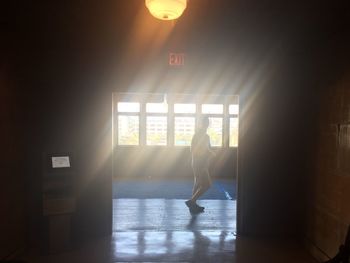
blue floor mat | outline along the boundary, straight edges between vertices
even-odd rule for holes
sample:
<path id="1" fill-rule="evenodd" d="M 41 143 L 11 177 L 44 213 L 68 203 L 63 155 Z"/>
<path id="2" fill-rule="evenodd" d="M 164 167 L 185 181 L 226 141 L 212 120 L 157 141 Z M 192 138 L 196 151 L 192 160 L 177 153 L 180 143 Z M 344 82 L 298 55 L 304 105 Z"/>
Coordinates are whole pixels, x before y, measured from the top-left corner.
<path id="1" fill-rule="evenodd" d="M 113 198 L 153 198 L 176 199 L 189 199 L 191 195 L 193 185 L 193 181 L 183 180 L 185 181 L 171 181 L 167 180 L 157 181 L 119 181 L 115 180 L 113 183 Z M 214 180 L 211 188 L 199 199 L 217 200 L 236 199 L 236 180 Z"/>

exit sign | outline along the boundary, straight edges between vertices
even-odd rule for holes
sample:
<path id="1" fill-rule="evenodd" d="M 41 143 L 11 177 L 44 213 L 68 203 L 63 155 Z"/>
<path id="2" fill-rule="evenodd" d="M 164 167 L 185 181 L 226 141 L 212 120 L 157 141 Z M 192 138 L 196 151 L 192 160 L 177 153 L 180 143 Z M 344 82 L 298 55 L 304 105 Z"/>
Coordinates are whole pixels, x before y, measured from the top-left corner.
<path id="1" fill-rule="evenodd" d="M 183 53 L 169 53 L 169 65 L 172 66 L 183 66 L 185 61 L 185 54 Z"/>

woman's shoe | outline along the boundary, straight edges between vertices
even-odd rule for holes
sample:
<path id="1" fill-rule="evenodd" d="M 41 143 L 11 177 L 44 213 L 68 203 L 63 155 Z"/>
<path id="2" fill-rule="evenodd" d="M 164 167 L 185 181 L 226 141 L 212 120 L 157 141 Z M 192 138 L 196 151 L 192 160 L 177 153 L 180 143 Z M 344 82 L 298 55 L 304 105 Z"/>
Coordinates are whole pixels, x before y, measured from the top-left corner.
<path id="1" fill-rule="evenodd" d="M 195 213 L 204 212 L 204 207 L 202 207 L 197 204 L 191 200 L 187 200 L 185 203 L 189 209 L 191 213 Z"/>

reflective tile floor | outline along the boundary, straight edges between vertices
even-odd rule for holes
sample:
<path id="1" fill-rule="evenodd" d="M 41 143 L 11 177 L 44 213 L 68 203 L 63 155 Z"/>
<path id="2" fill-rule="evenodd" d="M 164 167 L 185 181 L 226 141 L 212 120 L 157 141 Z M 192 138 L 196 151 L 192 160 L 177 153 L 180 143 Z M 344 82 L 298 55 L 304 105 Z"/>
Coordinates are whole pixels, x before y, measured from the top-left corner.
<path id="1" fill-rule="evenodd" d="M 294 242 L 283 240 L 275 240 L 240 237 L 235 237 L 235 201 L 227 200 L 203 200 L 198 203 L 206 207 L 205 212 L 197 215 L 191 215 L 184 204 L 184 200 L 146 199 L 115 199 L 113 203 L 113 234 L 108 237 L 104 237 L 87 240 L 77 248 L 73 250 L 53 255 L 40 256 L 33 254 L 26 256 L 27 262 L 47 263 L 45 262 L 62 263 L 78 262 L 91 263 L 132 262 L 207 262 L 268 263 L 290 263 L 294 262 L 303 263 L 310 263 L 315 262 L 303 249 Z"/>
<path id="2" fill-rule="evenodd" d="M 205 212 L 195 215 L 190 214 L 184 203 L 185 200 L 163 199 L 115 199 L 113 203 L 114 216 L 113 221 L 113 225 L 115 249 L 115 261 L 122 262 L 128 261 L 135 262 L 139 261 L 152 262 L 232 262 L 234 256 L 234 252 L 236 216 L 236 202 L 229 200 L 205 200 L 199 201 L 199 204 L 205 207 Z"/>
<path id="3" fill-rule="evenodd" d="M 236 201 L 230 200 L 199 200 L 198 204 L 205 207 L 205 212 L 197 215 L 191 215 L 183 200 L 175 199 L 113 199 L 113 231 L 146 230 L 151 231 L 181 231 L 212 230 L 229 231 L 234 232 L 236 224 Z"/>

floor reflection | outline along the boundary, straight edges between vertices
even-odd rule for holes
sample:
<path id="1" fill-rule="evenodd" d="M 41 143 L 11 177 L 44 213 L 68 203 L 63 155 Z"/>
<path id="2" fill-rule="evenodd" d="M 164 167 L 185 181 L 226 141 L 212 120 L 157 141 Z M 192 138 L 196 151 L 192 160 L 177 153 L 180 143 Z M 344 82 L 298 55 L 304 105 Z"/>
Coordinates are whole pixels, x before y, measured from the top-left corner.
<path id="1" fill-rule="evenodd" d="M 113 231 L 142 230 L 159 230 L 163 231 L 176 230 L 187 230 L 189 221 L 193 218 L 184 204 L 184 200 L 152 199 L 113 199 Z M 201 219 L 195 223 L 195 227 L 199 230 L 230 230 L 235 229 L 236 223 L 236 201 L 230 200 L 202 200 L 198 202 L 202 205 L 206 207 L 205 212 L 197 216 Z"/>
<path id="2" fill-rule="evenodd" d="M 140 260 L 145 261 L 165 259 L 169 261 L 179 260 L 178 259 L 191 261 L 198 260 L 201 262 L 213 262 L 207 260 L 217 256 L 224 256 L 228 257 L 233 256 L 235 243 L 235 237 L 232 231 L 200 231 L 196 230 L 194 231 L 147 231 L 125 232 L 116 232 L 113 234 L 114 252 L 114 258 L 118 261 L 125 261 Z"/>
<path id="3" fill-rule="evenodd" d="M 233 257 L 235 248 L 236 202 L 231 200 L 204 200 L 200 201 L 201 205 L 205 206 L 205 212 L 197 215 L 192 215 L 184 204 L 184 200 L 148 199 L 117 199 L 113 201 L 113 227 L 114 233 L 112 238 L 113 256 L 113 261 L 153 261 L 170 262 L 174 261 L 207 262 L 229 262 Z"/>
<path id="4" fill-rule="evenodd" d="M 211 262 L 220 263 L 225 262 L 249 263 L 253 262 L 270 263 L 274 262 L 293 263 L 307 263 L 314 262 L 301 248 L 294 243 L 288 243 L 284 241 L 253 238 L 236 238 L 235 234 L 236 214 L 236 201 L 224 200 L 201 200 L 199 204 L 205 206 L 205 212 L 197 215 L 191 215 L 182 200 L 146 199 L 119 199 L 113 201 L 113 236 L 97 237 L 91 240 L 85 240 L 77 249 L 56 255 L 28 255 L 26 259 L 30 262 L 41 263 L 73 263 L 77 262 L 92 263 L 137 262 L 198 262 L 202 263 Z"/>

